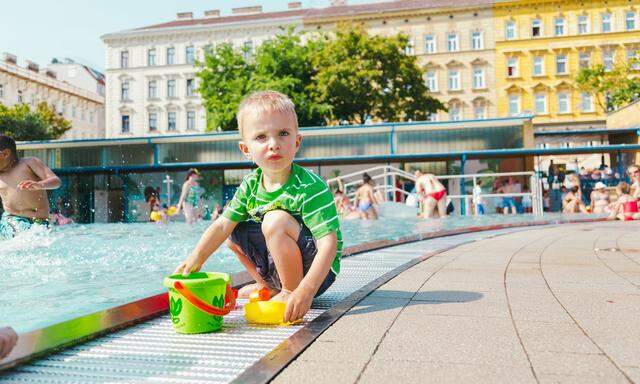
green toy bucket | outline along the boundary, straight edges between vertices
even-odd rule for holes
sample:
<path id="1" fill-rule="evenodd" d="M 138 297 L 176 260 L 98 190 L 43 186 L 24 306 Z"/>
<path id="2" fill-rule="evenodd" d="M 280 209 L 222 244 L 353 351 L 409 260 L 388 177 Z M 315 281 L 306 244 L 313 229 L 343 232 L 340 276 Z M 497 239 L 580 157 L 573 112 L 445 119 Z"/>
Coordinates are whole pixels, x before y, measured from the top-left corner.
<path id="1" fill-rule="evenodd" d="M 227 273 L 205 272 L 196 272 L 185 276 L 178 274 L 166 277 L 162 284 L 169 289 L 169 309 L 172 322 L 176 332 L 189 334 L 213 332 L 220 330 L 223 323 L 223 316 L 235 308 L 235 295 L 231 287 L 231 278 Z"/>

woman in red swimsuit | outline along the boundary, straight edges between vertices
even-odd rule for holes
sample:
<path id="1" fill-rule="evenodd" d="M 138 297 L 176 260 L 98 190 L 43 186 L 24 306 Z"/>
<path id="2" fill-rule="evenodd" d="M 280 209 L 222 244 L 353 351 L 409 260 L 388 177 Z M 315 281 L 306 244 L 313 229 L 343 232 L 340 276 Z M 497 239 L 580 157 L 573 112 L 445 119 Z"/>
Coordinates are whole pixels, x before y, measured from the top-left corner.
<path id="1" fill-rule="evenodd" d="M 446 199 L 447 191 L 443 184 L 439 182 L 434 174 L 425 174 L 418 177 L 416 181 L 416 189 L 423 205 L 424 209 L 422 217 L 426 218 L 441 217 L 446 217 Z"/>

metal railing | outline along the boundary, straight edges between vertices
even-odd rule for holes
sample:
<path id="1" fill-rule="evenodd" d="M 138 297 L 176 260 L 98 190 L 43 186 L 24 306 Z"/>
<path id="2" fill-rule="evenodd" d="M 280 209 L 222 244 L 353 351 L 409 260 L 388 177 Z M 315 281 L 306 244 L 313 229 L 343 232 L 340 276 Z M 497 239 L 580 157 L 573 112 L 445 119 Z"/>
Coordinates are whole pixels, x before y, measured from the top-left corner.
<path id="1" fill-rule="evenodd" d="M 355 195 L 357 188 L 362 182 L 362 174 L 367 173 L 376 184 L 373 189 L 380 192 L 384 201 L 402 202 L 396 199 L 397 192 L 406 198 L 410 193 L 396 186 L 396 179 L 400 177 L 415 182 L 416 178 L 413 174 L 389 165 L 373 167 L 333 178 L 327 180 L 329 187 L 335 190 L 337 188 L 342 189 L 346 196 L 352 199 Z M 472 179 L 474 187 L 477 183 L 477 179 L 488 178 L 519 177 L 528 177 L 531 190 L 527 192 L 493 193 L 476 194 L 476 201 L 483 198 L 531 197 L 532 214 L 543 214 L 542 182 L 535 172 L 507 172 L 505 173 L 493 173 L 446 175 L 435 176 L 440 180 L 461 180 Z M 461 193 L 461 194 L 446 195 L 449 199 L 461 201 L 465 207 L 471 207 L 470 202 L 474 200 L 474 194 Z M 472 210 L 464 210 L 467 216 Z"/>

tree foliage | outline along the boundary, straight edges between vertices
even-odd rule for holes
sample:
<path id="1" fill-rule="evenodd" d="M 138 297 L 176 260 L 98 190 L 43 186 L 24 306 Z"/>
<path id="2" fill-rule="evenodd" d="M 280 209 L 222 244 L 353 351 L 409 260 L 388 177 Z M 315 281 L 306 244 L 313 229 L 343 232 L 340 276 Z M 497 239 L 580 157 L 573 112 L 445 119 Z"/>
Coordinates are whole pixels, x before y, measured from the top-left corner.
<path id="1" fill-rule="evenodd" d="M 640 77 L 634 75 L 634 66 L 640 65 L 640 60 L 635 58 L 628 61 L 620 63 L 610 70 L 606 70 L 605 65 L 599 64 L 590 67 L 581 69 L 575 79 L 576 87 L 582 92 L 587 92 L 596 96 L 596 100 L 600 108 L 605 111 L 614 110 L 640 98 Z"/>
<path id="2" fill-rule="evenodd" d="M 247 49 L 235 50 L 228 44 L 222 44 L 207 53 L 198 75 L 201 81 L 199 90 L 208 113 L 208 130 L 237 130 L 235 114 L 242 98 L 250 92 L 268 89 L 278 90 L 290 96 L 296 107 L 300 126 L 321 125 L 337 121 L 347 121 L 351 123 L 364 123 L 369 117 L 387 121 L 399 121 L 424 119 L 431 113 L 445 108 L 439 101 L 429 96 L 415 57 L 404 54 L 408 41 L 405 36 L 389 37 L 368 36 L 362 29 L 348 27 L 334 36 L 324 35 L 302 41 L 302 36 L 289 29 L 261 45 L 252 57 Z"/>
<path id="3" fill-rule="evenodd" d="M 368 118 L 376 118 L 387 121 L 423 120 L 438 109 L 445 109 L 442 103 L 428 94 L 428 90 L 423 79 L 423 73 L 418 64 L 415 56 L 404 54 L 409 44 L 406 35 L 398 35 L 393 37 L 369 36 L 362 28 L 347 25 L 338 29 L 335 38 L 328 41 L 313 59 L 318 72 L 315 77 L 319 98 L 332 106 L 333 116 L 339 120 L 345 120 L 351 123 L 365 123 Z"/>
<path id="4" fill-rule="evenodd" d="M 33 110 L 26 104 L 20 104 L 10 107 L 0 104 L 0 133 L 7 135 L 18 141 L 47 140 L 56 139 L 60 137 L 71 128 L 71 123 L 60 116 L 46 103 L 42 102 Z"/>

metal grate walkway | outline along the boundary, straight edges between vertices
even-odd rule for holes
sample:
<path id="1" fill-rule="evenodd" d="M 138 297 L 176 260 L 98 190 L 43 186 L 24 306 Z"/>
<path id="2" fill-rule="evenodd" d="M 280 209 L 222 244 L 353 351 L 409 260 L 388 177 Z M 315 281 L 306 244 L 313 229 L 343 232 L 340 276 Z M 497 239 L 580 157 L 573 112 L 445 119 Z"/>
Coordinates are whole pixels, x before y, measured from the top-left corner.
<path id="1" fill-rule="evenodd" d="M 286 327 L 260 327 L 247 324 L 243 316 L 243 310 L 239 309 L 226 316 L 224 329 L 218 333 L 195 335 L 182 335 L 174 332 L 168 315 L 102 337 L 31 362 L 0 375 L 0 382 L 15 383 L 176 383 L 228 383 L 260 360 L 295 333 L 304 328 L 305 324 Z M 438 238 L 368 252 L 343 259 L 341 274 L 331 288 L 323 295 L 314 301 L 313 307 L 305 317 L 307 323 L 370 282 L 421 255 L 492 236 L 524 230 L 529 228 L 511 228 Z"/>

